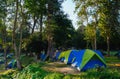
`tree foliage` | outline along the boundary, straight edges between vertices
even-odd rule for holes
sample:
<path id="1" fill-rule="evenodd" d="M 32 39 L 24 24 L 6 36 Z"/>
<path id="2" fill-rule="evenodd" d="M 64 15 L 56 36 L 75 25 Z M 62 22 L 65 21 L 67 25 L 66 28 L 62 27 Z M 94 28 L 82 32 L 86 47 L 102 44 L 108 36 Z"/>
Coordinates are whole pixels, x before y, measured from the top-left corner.
<path id="1" fill-rule="evenodd" d="M 119 6 L 120 1 L 118 0 L 74 0 L 74 1 L 76 5 L 76 12 L 78 13 L 79 21 L 80 22 L 84 24 L 85 24 L 86 28 L 85 29 L 85 39 L 93 44 L 94 44 L 96 43 L 92 41 L 95 40 L 93 41 L 98 40 L 100 39 L 96 38 L 102 36 L 107 43 L 107 49 L 109 53 L 110 45 L 110 41 L 113 36 L 113 35 L 117 34 L 116 31 L 117 33 L 119 29 L 115 29 L 119 27 L 120 27 L 120 23 L 118 17 L 119 19 L 119 15 L 120 5 Z M 97 33 L 99 30 L 99 36 Z M 98 44 L 99 43 L 101 41 L 97 41 Z M 102 40 L 101 42 L 103 42 Z M 90 26 L 92 27 L 89 27 Z"/>

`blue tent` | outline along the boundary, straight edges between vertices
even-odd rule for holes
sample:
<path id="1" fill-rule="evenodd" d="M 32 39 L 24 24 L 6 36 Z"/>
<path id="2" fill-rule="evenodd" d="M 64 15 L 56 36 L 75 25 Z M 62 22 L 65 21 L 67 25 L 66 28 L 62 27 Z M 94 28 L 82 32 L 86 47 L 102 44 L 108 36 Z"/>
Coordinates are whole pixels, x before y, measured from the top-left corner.
<path id="1" fill-rule="evenodd" d="M 106 67 L 106 64 L 100 51 L 95 51 L 87 49 L 85 50 L 81 50 L 78 52 L 73 53 L 75 58 L 73 63 L 71 64 L 74 65 L 79 69 L 79 70 L 84 71 L 88 69 L 94 68 L 97 67 Z"/>
<path id="2" fill-rule="evenodd" d="M 12 56 L 13 55 L 9 54 L 7 56 L 8 59 L 12 58 Z"/>
<path id="3" fill-rule="evenodd" d="M 55 58 L 55 60 L 58 60 L 58 58 L 61 52 L 57 52 Z"/>
<path id="4" fill-rule="evenodd" d="M 9 69 L 17 67 L 17 63 L 16 60 L 12 59 L 8 64 L 7 68 L 9 68 Z"/>
<path id="5" fill-rule="evenodd" d="M 47 59 L 47 55 L 45 53 L 41 53 L 40 55 L 40 59 L 41 61 L 45 61 Z"/>
<path id="6" fill-rule="evenodd" d="M 70 54 L 68 58 L 67 64 L 71 64 L 75 61 L 77 53 L 78 53 L 78 50 L 71 50 Z"/>
<path id="7" fill-rule="evenodd" d="M 58 58 L 59 59 L 62 61 L 63 61 L 67 64 L 70 64 L 74 61 L 75 57 L 74 53 L 77 53 L 79 51 L 77 50 L 69 50 L 61 52 Z"/>
<path id="8" fill-rule="evenodd" d="M 4 60 L 2 59 L 0 59 L 0 64 L 3 64 L 4 62 Z"/>
<path id="9" fill-rule="evenodd" d="M 0 57 L 4 56 L 3 53 L 0 53 Z"/>

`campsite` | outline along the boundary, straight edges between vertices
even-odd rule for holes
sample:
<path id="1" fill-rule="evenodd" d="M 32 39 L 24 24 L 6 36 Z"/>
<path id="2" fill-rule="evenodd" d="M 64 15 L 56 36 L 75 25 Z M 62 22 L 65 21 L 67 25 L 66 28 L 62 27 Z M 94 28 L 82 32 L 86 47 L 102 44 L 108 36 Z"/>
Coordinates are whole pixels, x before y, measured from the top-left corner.
<path id="1" fill-rule="evenodd" d="M 0 0 L 0 79 L 120 79 L 120 0 Z"/>

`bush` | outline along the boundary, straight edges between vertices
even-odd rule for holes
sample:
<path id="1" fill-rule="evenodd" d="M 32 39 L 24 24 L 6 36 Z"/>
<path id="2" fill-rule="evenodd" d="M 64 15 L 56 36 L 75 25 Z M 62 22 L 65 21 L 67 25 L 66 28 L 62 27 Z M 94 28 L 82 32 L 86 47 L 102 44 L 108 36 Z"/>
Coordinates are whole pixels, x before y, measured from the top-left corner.
<path id="1" fill-rule="evenodd" d="M 91 69 L 85 72 L 80 72 L 79 74 L 69 75 L 71 74 L 66 74 L 66 75 L 61 73 L 51 72 L 46 71 L 41 68 L 45 65 L 47 64 L 43 62 L 42 62 L 38 64 L 33 63 L 35 64 L 31 64 L 26 67 L 21 71 L 16 71 L 11 69 L 6 71 L 7 72 L 2 73 L 4 74 L 0 76 L 0 79 L 120 79 L 120 74 L 118 70 L 114 69 L 107 69 L 109 68 L 104 69 L 100 68 L 102 69 Z"/>
<path id="2" fill-rule="evenodd" d="M 15 70 L 11 69 L 8 70 L 3 73 L 2 74 L 0 77 L 0 79 L 12 79 L 12 74 L 16 72 Z"/>
<path id="3" fill-rule="evenodd" d="M 18 73 L 16 74 L 14 74 L 13 78 L 16 79 L 43 79 L 49 72 L 46 71 L 40 68 L 41 67 L 37 64 L 32 64 L 34 65 L 29 65 L 24 69 Z"/>
<path id="4" fill-rule="evenodd" d="M 64 75 L 59 73 L 53 73 L 48 75 L 43 79 L 63 79 Z"/>
<path id="5" fill-rule="evenodd" d="M 87 75 L 86 76 L 90 79 L 94 79 L 92 78 L 99 79 L 120 79 L 120 74 L 118 70 L 110 69 L 106 69 L 102 71 L 98 71 L 97 69 L 94 69 L 87 71 Z"/>

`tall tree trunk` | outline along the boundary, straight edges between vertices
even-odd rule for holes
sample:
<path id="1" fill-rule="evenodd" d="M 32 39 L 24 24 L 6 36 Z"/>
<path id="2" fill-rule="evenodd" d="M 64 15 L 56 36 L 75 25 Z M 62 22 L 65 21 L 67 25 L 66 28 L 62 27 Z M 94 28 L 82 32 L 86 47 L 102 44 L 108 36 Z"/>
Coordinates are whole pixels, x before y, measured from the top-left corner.
<path id="1" fill-rule="evenodd" d="M 97 50 L 97 31 L 96 33 L 98 24 L 98 20 L 97 17 L 98 19 L 98 14 L 93 15 L 95 16 L 95 28 L 94 29 L 95 33 L 94 42 L 94 50 Z M 96 5 L 97 5 L 97 4 L 96 3 Z"/>
<path id="2" fill-rule="evenodd" d="M 48 41 L 48 48 L 47 55 L 50 56 L 51 56 L 52 50 L 52 38 L 49 38 Z"/>
<path id="3" fill-rule="evenodd" d="M 4 61 L 5 69 L 7 69 L 7 50 L 8 49 L 4 48 L 4 57 L 5 63 Z"/>
<path id="4" fill-rule="evenodd" d="M 7 33 L 5 25 L 5 19 L 4 22 L 4 26 L 2 32 L 2 38 L 3 42 L 2 40 L 4 52 L 4 60 L 5 62 L 4 61 L 5 69 L 7 69 L 7 46 L 8 48 L 7 43 Z"/>
<path id="5" fill-rule="evenodd" d="M 95 49 L 94 38 L 91 43 L 92 49 Z"/>
<path id="6" fill-rule="evenodd" d="M 3 41 L 3 45 L 5 45 L 4 48 L 4 57 L 5 63 L 4 61 L 5 69 L 7 69 L 7 51 L 6 38 L 6 32 L 4 36 L 3 39 L 4 37 Z"/>
<path id="7" fill-rule="evenodd" d="M 94 42 L 94 50 L 98 49 L 97 48 L 97 44 L 96 33 L 96 25 L 95 27 L 95 31 L 94 29 L 95 33 Z"/>
<path id="8" fill-rule="evenodd" d="M 43 20 L 43 14 L 41 12 L 40 21 L 40 34 L 42 34 L 42 30 Z"/>
<path id="9" fill-rule="evenodd" d="M 48 39 L 47 37 L 48 42 L 48 46 L 47 55 L 50 56 L 50 54 L 52 51 L 52 39 L 53 41 L 52 36 L 52 24 L 53 10 L 53 4 L 52 6 L 53 3 L 49 0 L 48 3 L 48 15 L 47 19 L 48 23 L 47 22 L 47 27 Z"/>
<path id="10" fill-rule="evenodd" d="M 18 10 L 18 2 L 19 4 L 18 0 L 16 0 L 16 8 L 15 17 L 13 30 L 13 38 L 12 36 L 13 41 L 13 45 L 15 53 L 15 55 L 17 63 L 17 68 L 21 70 L 22 66 L 21 68 L 20 58 L 19 60 L 20 55 L 19 57 L 19 52 L 17 48 L 16 41 L 16 33 L 15 33 L 17 26 L 17 22 Z"/>
<path id="11" fill-rule="evenodd" d="M 107 48 L 108 56 L 110 56 L 110 41 L 109 43 L 110 39 L 108 35 L 107 37 Z"/>

